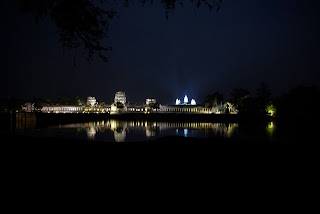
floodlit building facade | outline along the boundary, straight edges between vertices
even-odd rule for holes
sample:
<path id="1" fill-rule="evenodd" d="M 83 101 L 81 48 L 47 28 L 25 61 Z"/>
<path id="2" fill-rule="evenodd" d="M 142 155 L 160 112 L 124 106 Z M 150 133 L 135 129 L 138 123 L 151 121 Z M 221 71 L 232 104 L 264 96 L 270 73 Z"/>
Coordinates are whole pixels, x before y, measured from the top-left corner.
<path id="1" fill-rule="evenodd" d="M 156 103 L 156 99 L 152 98 L 147 98 L 146 101 L 146 105 L 155 104 Z"/>
<path id="2" fill-rule="evenodd" d="M 62 105 L 56 106 L 52 105 L 50 106 L 46 106 L 42 107 L 41 112 L 44 113 L 76 113 L 83 112 L 85 108 L 84 106 L 74 106 Z"/>
<path id="3" fill-rule="evenodd" d="M 183 104 L 181 101 L 181 100 L 177 98 L 175 102 L 175 105 L 196 105 L 196 103 L 195 99 L 191 99 L 191 101 L 189 104 L 189 99 L 187 95 L 185 95 L 183 100 Z"/>
<path id="4" fill-rule="evenodd" d="M 115 103 L 119 102 L 125 105 L 126 103 L 126 96 L 125 92 L 121 91 L 119 91 L 115 93 L 114 103 L 115 101 Z"/>
<path id="5" fill-rule="evenodd" d="M 92 106 L 94 106 L 97 102 L 95 97 L 90 96 L 88 97 L 87 98 L 87 105 Z"/>
<path id="6" fill-rule="evenodd" d="M 160 107 L 160 111 L 158 112 L 165 113 L 181 113 L 198 114 L 210 114 L 215 113 L 213 109 L 205 108 L 204 106 L 196 105 L 161 105 Z"/>
<path id="7" fill-rule="evenodd" d="M 98 104 L 98 103 L 95 97 L 91 96 L 87 98 L 87 105 L 80 106 L 64 105 L 50 105 L 42 107 L 41 112 L 44 113 L 108 113 L 112 114 L 131 113 L 163 113 L 186 114 L 222 114 L 226 113 L 235 114 L 239 113 L 231 103 L 227 103 L 215 106 L 212 108 L 207 108 L 201 105 L 197 105 L 196 100 L 192 98 L 189 103 L 189 99 L 187 95 L 184 95 L 183 102 L 177 98 L 174 105 L 165 105 L 157 104 L 156 107 L 149 105 L 152 104 L 156 104 L 156 98 L 147 98 L 145 104 L 127 104 L 126 95 L 124 91 L 119 91 L 115 93 L 114 103 L 108 105 L 106 104 Z M 34 104 L 30 103 L 26 103 L 26 104 L 22 106 L 23 111 L 28 112 L 34 112 Z"/>

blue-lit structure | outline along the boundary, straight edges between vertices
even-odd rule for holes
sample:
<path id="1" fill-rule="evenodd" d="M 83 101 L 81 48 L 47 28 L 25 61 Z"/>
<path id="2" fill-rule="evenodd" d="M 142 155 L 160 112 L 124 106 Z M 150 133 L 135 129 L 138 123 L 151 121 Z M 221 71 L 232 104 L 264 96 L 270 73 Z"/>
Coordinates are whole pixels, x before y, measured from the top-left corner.
<path id="1" fill-rule="evenodd" d="M 176 101 L 175 105 L 197 105 L 195 99 L 191 99 L 191 102 L 189 102 L 189 99 L 187 95 L 185 95 L 183 101 L 183 103 L 181 103 L 180 99 L 177 98 Z"/>

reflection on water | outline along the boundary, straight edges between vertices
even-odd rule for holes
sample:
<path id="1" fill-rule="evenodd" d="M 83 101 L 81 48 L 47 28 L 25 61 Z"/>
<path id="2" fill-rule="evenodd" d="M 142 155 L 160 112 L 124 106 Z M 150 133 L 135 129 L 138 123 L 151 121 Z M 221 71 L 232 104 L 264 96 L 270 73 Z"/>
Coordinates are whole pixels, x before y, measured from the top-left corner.
<path id="1" fill-rule="evenodd" d="M 269 137 L 273 137 L 275 130 L 275 126 L 274 122 L 270 122 L 267 124 L 266 131 Z"/>
<path id="2" fill-rule="evenodd" d="M 114 138 L 116 142 L 125 142 L 126 136 L 127 122 L 123 121 L 111 120 L 107 122 L 107 127 L 109 127 L 108 124 L 110 124 L 110 128 L 114 133 Z"/>
<path id="3" fill-rule="evenodd" d="M 109 131 L 113 132 L 114 141 L 119 142 L 123 142 L 127 140 L 127 138 L 134 137 L 138 137 L 137 141 L 138 140 L 145 140 L 162 136 L 173 135 L 183 136 L 188 137 L 208 137 L 219 136 L 228 138 L 233 136 L 236 132 L 238 127 L 238 123 L 217 123 L 195 122 L 160 122 L 138 121 L 131 121 L 109 120 L 101 121 L 78 124 L 73 124 L 63 125 L 59 128 L 66 129 L 71 129 L 71 128 L 79 130 L 80 133 L 82 130 L 86 132 L 87 138 L 91 140 L 95 140 L 98 134 L 103 134 Z"/>
<path id="4" fill-rule="evenodd" d="M 92 127 L 86 128 L 86 130 L 88 138 L 89 139 L 94 140 L 95 136 L 97 131 L 96 131 L 95 127 L 91 126 Z"/>
<path id="5" fill-rule="evenodd" d="M 184 129 L 184 136 L 187 137 L 188 133 L 188 129 Z"/>

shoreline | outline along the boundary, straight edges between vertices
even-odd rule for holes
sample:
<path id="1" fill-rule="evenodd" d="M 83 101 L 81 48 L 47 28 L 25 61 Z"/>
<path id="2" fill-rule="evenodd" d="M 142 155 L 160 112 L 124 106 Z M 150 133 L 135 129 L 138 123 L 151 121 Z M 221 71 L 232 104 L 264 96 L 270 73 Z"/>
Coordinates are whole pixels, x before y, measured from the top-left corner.
<path id="1" fill-rule="evenodd" d="M 3 127 L 17 127 L 21 128 L 30 127 L 45 127 L 53 125 L 92 122 L 96 121 L 109 120 L 133 121 L 135 120 L 139 121 L 162 122 L 201 122 L 224 123 L 250 123 L 254 122 L 257 123 L 275 121 L 277 118 L 272 118 L 267 115 L 255 115 L 233 114 L 187 114 L 179 113 L 181 114 L 171 113 L 152 113 L 148 114 L 134 113 L 110 114 L 106 113 L 77 113 L 79 114 L 61 113 L 15 113 L 11 116 L 8 112 L 8 114 L 0 114 L 2 128 Z"/>
<path id="2" fill-rule="evenodd" d="M 60 124 L 77 123 L 111 119 L 118 120 L 140 120 L 147 121 L 170 122 L 206 122 L 229 123 L 235 123 L 251 121 L 262 121 L 264 122 L 273 119 L 268 116 L 264 115 L 251 115 L 229 114 L 186 114 L 164 113 L 152 113 L 148 114 L 134 113 L 129 113 L 115 114 L 111 115 L 106 113 L 102 114 L 90 113 L 68 114 L 53 114 L 35 113 L 35 117 L 37 124 L 45 125 L 46 124 Z"/>

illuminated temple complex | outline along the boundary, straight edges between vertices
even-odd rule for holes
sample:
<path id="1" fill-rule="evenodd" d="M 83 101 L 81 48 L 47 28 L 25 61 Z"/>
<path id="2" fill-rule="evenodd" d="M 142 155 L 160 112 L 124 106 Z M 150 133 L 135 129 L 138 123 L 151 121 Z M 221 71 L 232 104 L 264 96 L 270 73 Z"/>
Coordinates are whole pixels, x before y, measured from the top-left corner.
<path id="1" fill-rule="evenodd" d="M 202 105 L 198 105 L 195 99 L 191 99 L 190 102 L 187 95 L 184 96 L 183 101 L 177 98 L 174 105 L 164 105 L 158 104 L 155 98 L 147 98 L 145 103 L 140 105 L 129 103 L 127 101 L 125 92 L 119 91 L 115 93 L 114 103 L 110 104 L 99 104 L 94 96 L 88 96 L 86 105 L 79 106 L 61 105 L 57 105 L 45 106 L 39 109 L 42 113 L 108 113 L 112 114 L 131 113 L 163 113 L 186 114 L 222 114 L 226 112 L 226 110 L 231 114 L 236 114 L 237 110 L 233 106 L 232 104 L 228 103 L 223 104 L 208 108 Z M 27 103 L 22 107 L 25 112 L 34 111 L 33 104 Z"/>

